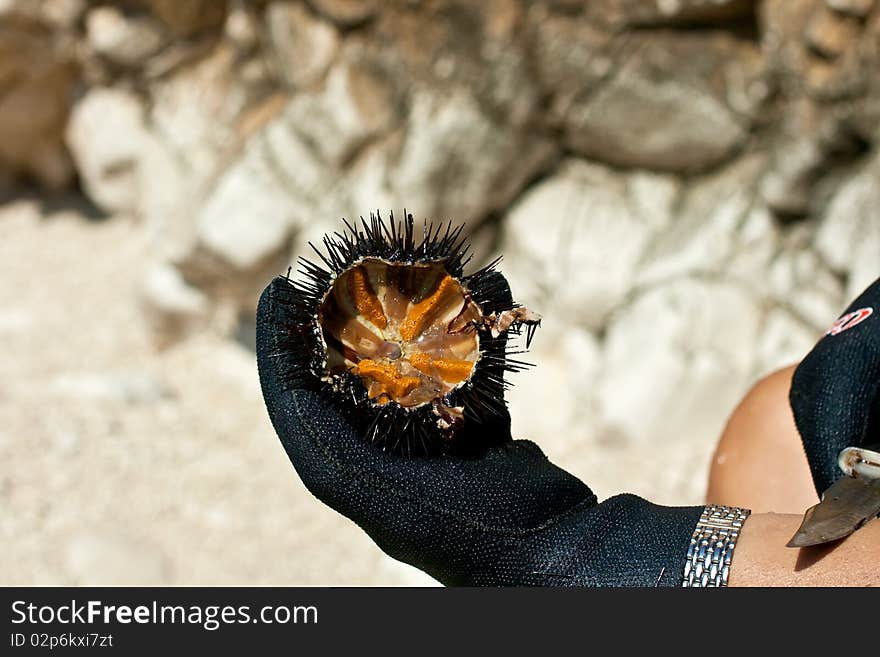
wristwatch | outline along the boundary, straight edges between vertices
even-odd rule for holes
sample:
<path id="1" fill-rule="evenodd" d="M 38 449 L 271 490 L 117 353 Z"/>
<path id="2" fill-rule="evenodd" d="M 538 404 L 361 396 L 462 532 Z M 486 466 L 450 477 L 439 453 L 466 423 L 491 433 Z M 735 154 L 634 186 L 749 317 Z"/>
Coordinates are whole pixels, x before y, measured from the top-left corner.
<path id="1" fill-rule="evenodd" d="M 707 505 L 704 510 L 693 532 L 688 549 L 681 583 L 681 587 L 726 587 L 735 547 L 743 524 L 752 511 L 748 509 L 715 505 Z"/>

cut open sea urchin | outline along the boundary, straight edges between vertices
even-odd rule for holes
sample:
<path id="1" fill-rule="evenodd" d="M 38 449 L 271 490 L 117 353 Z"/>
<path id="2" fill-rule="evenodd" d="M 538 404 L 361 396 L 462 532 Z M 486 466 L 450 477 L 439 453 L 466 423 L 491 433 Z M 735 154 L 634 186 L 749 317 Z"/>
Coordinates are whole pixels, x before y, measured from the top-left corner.
<path id="1" fill-rule="evenodd" d="M 460 226 L 425 223 L 417 241 L 412 214 L 401 222 L 372 215 L 357 226 L 345 222 L 346 231 L 323 237 L 323 250 L 312 245 L 322 264 L 300 257 L 300 281 L 286 277 L 275 299 L 279 313 L 275 349 L 283 386 L 320 390 L 362 431 L 366 440 L 408 454 L 433 453 L 457 448 L 464 440 L 480 442 L 481 427 L 496 419 L 506 417 L 504 372 L 521 370 L 526 364 L 511 357 L 519 352 L 508 349 L 507 336 L 525 331 L 527 347 L 541 317 L 512 302 L 506 280 L 495 270 L 498 260 L 470 274 L 463 274 L 471 256 Z"/>

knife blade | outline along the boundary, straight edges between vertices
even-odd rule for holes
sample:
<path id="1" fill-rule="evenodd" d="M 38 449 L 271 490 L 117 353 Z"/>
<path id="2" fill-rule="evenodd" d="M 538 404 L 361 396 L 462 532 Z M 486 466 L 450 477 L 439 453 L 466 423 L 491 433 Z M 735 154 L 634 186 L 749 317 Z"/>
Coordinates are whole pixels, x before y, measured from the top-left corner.
<path id="1" fill-rule="evenodd" d="M 838 540 L 850 535 L 866 522 L 880 515 L 880 453 L 866 448 L 848 447 L 839 454 L 838 463 L 844 475 L 825 491 L 819 503 L 807 509 L 800 527 L 788 543 L 787 547 L 808 547 Z"/>

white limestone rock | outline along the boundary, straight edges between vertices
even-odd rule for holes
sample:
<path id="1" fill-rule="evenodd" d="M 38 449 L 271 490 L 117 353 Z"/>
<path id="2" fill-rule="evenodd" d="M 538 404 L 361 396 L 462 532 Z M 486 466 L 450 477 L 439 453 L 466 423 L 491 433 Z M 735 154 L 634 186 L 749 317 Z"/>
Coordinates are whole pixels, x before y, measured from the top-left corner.
<path id="1" fill-rule="evenodd" d="M 734 253 L 739 230 L 753 206 L 755 195 L 755 182 L 764 163 L 760 156 L 743 159 L 715 174 L 690 182 L 677 208 L 676 217 L 668 229 L 658 236 L 646 251 L 638 278 L 639 285 L 647 285 L 681 275 L 697 273 L 716 274 L 723 271 Z"/>
<path id="2" fill-rule="evenodd" d="M 661 34 L 639 39 L 620 64 L 598 87 L 574 99 L 565 118 L 565 140 L 575 151 L 588 157 L 619 166 L 640 167 L 664 171 L 691 172 L 705 169 L 730 157 L 746 141 L 750 116 L 762 101 L 766 90 L 755 82 L 761 79 L 761 59 L 757 50 L 745 43 L 718 37 Z"/>
<path id="3" fill-rule="evenodd" d="M 515 205 L 506 219 L 501 252 L 505 254 L 504 270 L 510 279 L 519 300 L 546 314 L 552 310 L 567 322 L 578 323 L 592 329 L 601 328 L 611 312 L 625 300 L 633 287 L 639 262 L 651 239 L 669 225 L 678 183 L 668 177 L 645 174 L 621 174 L 605 167 L 570 159 L 552 176 L 535 186 Z"/>
<path id="4" fill-rule="evenodd" d="M 343 62 L 329 73 L 324 88 L 318 92 L 298 95 L 291 102 L 285 113 L 289 126 L 309 142 L 324 162 L 341 171 L 361 146 L 391 127 L 397 118 L 392 87 L 388 80 L 376 70 L 350 62 Z"/>
<path id="5" fill-rule="evenodd" d="M 764 299 L 767 295 L 767 281 L 768 273 L 781 248 L 783 230 L 770 211 L 763 204 L 754 204 L 733 236 L 733 252 L 723 266 L 717 277 L 746 286 L 756 298 Z"/>
<path id="6" fill-rule="evenodd" d="M 492 211 L 503 208 L 512 200 L 526 182 L 555 157 L 556 148 L 548 139 L 532 134 L 508 122 L 498 122 L 488 115 L 472 95 L 462 89 L 446 93 L 420 91 L 415 94 L 407 120 L 407 128 L 399 154 L 389 171 L 389 182 L 395 198 L 419 215 L 441 220 L 466 221 L 474 225 Z"/>
<path id="7" fill-rule="evenodd" d="M 756 359 L 753 374 L 755 381 L 779 369 L 800 362 L 821 337 L 821 332 L 797 318 L 783 306 L 770 309 L 764 319 L 757 346 Z"/>
<path id="8" fill-rule="evenodd" d="M 228 179 L 252 135 L 256 134 L 286 106 L 286 96 L 276 93 L 258 103 L 258 91 L 241 78 L 234 49 L 221 44 L 198 62 L 181 68 L 155 84 L 151 94 L 148 138 L 143 141 L 140 171 L 141 191 L 138 203 L 159 257 L 177 261 L 185 257 L 195 246 L 202 208 L 216 188 L 230 185 Z M 253 194 L 258 195 L 260 191 L 256 186 Z"/>
<path id="9" fill-rule="evenodd" d="M 358 25 L 371 18 L 379 8 L 380 4 L 373 0 L 308 0 L 314 9 L 340 25 L 347 27 Z"/>
<path id="10" fill-rule="evenodd" d="M 142 64 L 151 56 L 158 52 L 167 43 L 167 36 L 160 22 L 145 14 L 131 16 L 123 13 L 120 9 L 110 6 L 102 6 L 92 9 L 86 16 L 86 28 L 88 43 L 95 52 L 118 65 L 134 67 Z"/>
<path id="11" fill-rule="evenodd" d="M 209 299 L 202 291 L 186 282 L 177 268 L 167 262 L 159 262 L 151 265 L 145 273 L 141 289 L 141 303 L 158 345 L 170 344 L 197 330 L 204 328 L 208 321 L 211 309 Z"/>
<path id="12" fill-rule="evenodd" d="M 829 204 L 815 237 L 815 249 L 835 272 L 847 276 L 846 299 L 852 299 L 880 276 L 880 221 L 877 214 L 880 203 L 880 187 L 876 184 L 880 173 L 880 158 L 874 157 L 859 173 L 844 184 L 836 193 Z"/>
<path id="13" fill-rule="evenodd" d="M 536 441 L 550 456 L 557 455 L 561 457 L 572 447 L 570 436 L 587 420 L 591 386 L 583 383 L 594 380 L 600 361 L 600 349 L 597 339 L 587 331 L 567 324 L 563 318 L 549 316 L 536 333 L 529 352 L 521 358 L 537 366 L 508 377 L 512 385 L 505 395 L 510 408 L 513 437 Z"/>
<path id="14" fill-rule="evenodd" d="M 197 228 L 199 244 L 236 270 L 245 271 L 255 268 L 273 255 L 287 248 L 294 221 L 289 194 L 285 181 L 265 158 L 265 139 L 258 138 L 250 142 L 242 158 L 223 173 L 198 210 Z"/>
<path id="15" fill-rule="evenodd" d="M 129 212 L 136 210 L 140 199 L 140 179 L 139 164 L 145 139 L 144 110 L 140 100 L 131 93 L 113 88 L 95 88 L 87 94 L 74 106 L 66 131 L 66 142 L 76 164 L 84 187 L 92 201 L 108 213 Z"/>
<path id="16" fill-rule="evenodd" d="M 318 82 L 326 72 L 333 60 L 339 48 L 339 34 L 333 25 L 310 12 L 306 6 L 287 2 L 272 2 L 267 7 L 265 13 L 269 50 L 274 65 L 280 78 L 292 88 L 306 88 Z"/>
<path id="17" fill-rule="evenodd" d="M 762 314 L 761 304 L 738 286 L 727 283 L 682 279 L 648 290 L 616 313 L 608 329 L 597 393 L 603 421 L 626 440 L 646 446 L 671 441 L 714 441 L 735 404 L 750 384 Z"/>
<path id="18" fill-rule="evenodd" d="M 827 329 L 845 306 L 845 290 L 840 278 L 832 273 L 815 252 L 809 249 L 809 241 L 813 233 L 805 227 L 803 231 L 796 231 L 788 236 L 787 242 L 768 269 L 765 288 L 768 297 L 797 315 L 801 321 L 818 333 Z"/>

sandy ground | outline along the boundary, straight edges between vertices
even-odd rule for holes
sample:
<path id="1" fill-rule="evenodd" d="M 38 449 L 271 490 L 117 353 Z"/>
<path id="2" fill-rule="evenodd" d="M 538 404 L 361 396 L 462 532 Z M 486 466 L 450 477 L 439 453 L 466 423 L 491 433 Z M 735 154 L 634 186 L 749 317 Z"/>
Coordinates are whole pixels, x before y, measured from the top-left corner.
<path id="1" fill-rule="evenodd" d="M 136 286 L 147 247 L 142 230 L 126 219 L 91 222 L 72 212 L 40 213 L 35 202 L 23 201 L 0 207 L 0 339 L 4 354 L 0 367 L 0 584 L 271 584 L 382 585 L 434 583 L 429 577 L 382 554 L 356 526 L 315 500 L 300 483 L 273 432 L 263 407 L 253 354 L 237 343 L 204 334 L 163 352 L 155 351 L 136 302 Z"/>

